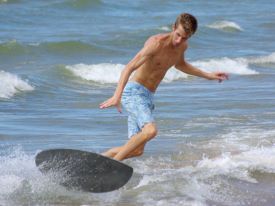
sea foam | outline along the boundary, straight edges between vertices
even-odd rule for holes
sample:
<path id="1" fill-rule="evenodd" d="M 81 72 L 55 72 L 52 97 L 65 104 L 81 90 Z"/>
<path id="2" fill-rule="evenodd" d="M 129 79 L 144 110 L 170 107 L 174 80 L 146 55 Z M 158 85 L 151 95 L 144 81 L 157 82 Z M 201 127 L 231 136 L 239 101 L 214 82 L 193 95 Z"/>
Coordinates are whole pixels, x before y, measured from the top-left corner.
<path id="1" fill-rule="evenodd" d="M 251 177 L 249 171 L 258 171 L 270 173 L 275 173 L 275 165 L 274 167 L 275 159 L 275 148 L 273 145 L 272 147 L 258 148 L 252 149 L 248 151 L 243 152 L 237 155 L 233 155 L 229 153 L 223 154 L 219 157 L 212 159 L 205 158 L 198 163 L 197 169 L 211 171 L 212 175 L 225 175 L 229 176 L 246 181 L 251 182 L 256 184 L 257 180 Z"/>
<path id="2" fill-rule="evenodd" d="M 203 70 L 210 72 L 219 71 L 225 72 L 233 74 L 244 75 L 253 75 L 258 74 L 258 72 L 249 68 L 249 62 L 248 60 L 244 58 L 239 58 L 233 59 L 226 57 L 222 57 L 224 58 L 216 59 L 212 59 L 200 61 L 197 61 L 193 62 L 194 66 L 196 66 L 202 69 Z"/>
<path id="3" fill-rule="evenodd" d="M 68 66 L 66 66 L 67 69 L 71 71 L 74 75 L 79 77 L 85 80 L 88 80 L 93 81 L 99 83 L 117 83 L 119 79 L 121 73 L 125 66 L 125 65 L 120 64 L 103 63 L 99 64 L 89 65 L 83 64 L 79 64 Z M 173 68 L 167 72 L 165 77 L 163 81 L 166 82 L 170 82 L 181 79 L 187 78 L 187 74 L 183 73 L 179 71 L 174 68 Z"/>
<path id="4" fill-rule="evenodd" d="M 34 87 L 33 87 L 25 81 L 19 78 L 17 75 L 9 73 L 4 71 L 0 71 L 0 98 L 4 98 L 8 99 L 15 95 L 17 93 L 21 91 L 30 91 L 34 90 Z"/>
<path id="5" fill-rule="evenodd" d="M 203 204 L 206 199 L 224 203 L 224 198 L 227 198 L 227 205 L 232 205 L 233 202 L 251 198 L 252 193 L 248 193 L 242 194 L 242 188 L 235 187 L 231 190 L 232 181 L 237 183 L 245 183 L 256 186 L 262 181 L 260 177 L 253 174 L 258 173 L 266 174 L 267 176 L 275 174 L 275 145 L 271 143 L 264 146 L 258 143 L 260 140 L 267 141 L 274 138 L 275 130 L 265 130 L 249 128 L 239 128 L 235 130 L 229 131 L 222 136 L 222 138 L 206 140 L 201 142 L 194 142 L 190 146 L 185 144 L 185 149 L 177 154 L 161 156 L 155 156 L 142 159 L 136 159 L 130 160 L 132 165 L 135 169 L 135 173 L 142 175 L 133 190 L 138 193 L 141 191 L 145 195 L 156 200 L 165 199 L 166 195 L 175 193 L 183 195 L 181 197 L 189 197 Z M 150 195 L 153 191 L 158 191 L 159 198 Z M 212 150 L 221 152 L 211 157 Z M 198 158 L 194 156 L 193 152 L 202 154 Z M 266 196 L 272 195 L 272 191 L 268 194 L 263 190 Z M 148 202 L 144 198 L 140 200 Z M 245 149 L 242 144 L 246 144 Z M 231 149 L 234 144 L 234 150 Z M 248 191 L 253 192 L 253 190 Z"/>
<path id="6" fill-rule="evenodd" d="M 71 71 L 74 75 L 79 77 L 85 80 L 88 80 L 100 83 L 114 83 L 118 82 L 119 78 L 121 72 L 124 67 L 124 65 L 120 64 L 102 63 L 100 64 L 89 65 L 83 64 L 78 64 L 70 66 L 66 66 L 67 69 Z"/>
<path id="7" fill-rule="evenodd" d="M 125 66 L 122 64 L 102 63 L 100 64 L 95 64 L 89 65 L 83 64 L 69 65 L 65 67 L 70 71 L 76 76 L 82 78 L 82 79 L 104 84 L 107 83 L 117 83 L 119 79 L 121 73 Z M 212 72 L 216 71 L 225 72 L 232 74 L 243 75 L 254 75 L 259 73 L 249 67 L 250 61 L 244 58 L 236 58 L 234 59 L 226 57 L 222 58 L 201 60 L 192 62 L 189 62 L 195 66 L 196 66 L 205 71 Z M 164 82 L 169 83 L 174 81 L 188 78 L 189 75 L 178 70 L 172 67 L 166 74 L 163 80 Z"/>
<path id="8" fill-rule="evenodd" d="M 207 27 L 220 30 L 225 31 L 233 32 L 236 31 L 243 31 L 242 27 L 236 23 L 231 21 L 218 21 L 216 22 L 215 22 L 211 24 L 207 25 Z"/>
<path id="9" fill-rule="evenodd" d="M 40 172 L 35 163 L 35 154 L 26 153 L 21 146 L 2 145 L 0 159 L 0 205 L 47 205 L 51 202 L 62 202 L 63 205 L 69 205 L 74 202 L 78 205 L 84 205 L 85 201 L 92 202 L 92 205 L 112 205 L 112 203 L 119 200 L 121 191 L 115 191 L 111 193 L 94 194 L 88 193 L 77 192 L 74 190 L 68 190 L 64 187 L 56 183 L 59 180 L 66 177 L 54 172 L 46 175 Z"/>
<path id="10" fill-rule="evenodd" d="M 161 26 L 159 29 L 166 32 L 170 32 L 171 30 L 172 29 L 167 26 Z"/>
<path id="11" fill-rule="evenodd" d="M 254 58 L 249 59 L 249 63 L 256 64 L 274 64 L 275 62 L 275 52 L 271 53 L 270 55 L 262 56 L 261 56 Z"/>

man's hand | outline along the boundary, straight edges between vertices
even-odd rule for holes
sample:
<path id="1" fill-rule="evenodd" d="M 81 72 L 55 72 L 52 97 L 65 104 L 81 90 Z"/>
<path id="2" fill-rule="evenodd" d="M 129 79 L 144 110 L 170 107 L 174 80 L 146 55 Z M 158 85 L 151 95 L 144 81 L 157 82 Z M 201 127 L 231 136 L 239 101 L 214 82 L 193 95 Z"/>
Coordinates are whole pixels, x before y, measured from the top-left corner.
<path id="1" fill-rule="evenodd" d="M 213 73 L 209 73 L 208 78 L 210 80 L 218 80 L 220 82 L 224 81 L 222 80 L 227 80 L 229 79 L 229 75 L 223 72 L 211 72 Z"/>
<path id="2" fill-rule="evenodd" d="M 118 112 L 122 113 L 121 105 L 120 100 L 121 99 L 119 99 L 114 96 L 105 101 L 100 104 L 100 109 L 109 108 L 107 107 L 115 106 L 117 108 Z"/>

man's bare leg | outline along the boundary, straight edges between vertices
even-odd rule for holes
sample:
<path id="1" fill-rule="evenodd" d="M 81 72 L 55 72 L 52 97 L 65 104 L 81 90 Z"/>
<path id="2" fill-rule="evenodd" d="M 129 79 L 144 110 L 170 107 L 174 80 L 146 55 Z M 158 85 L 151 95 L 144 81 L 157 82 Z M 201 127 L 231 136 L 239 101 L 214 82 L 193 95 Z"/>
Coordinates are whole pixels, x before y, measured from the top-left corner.
<path id="1" fill-rule="evenodd" d="M 157 132 L 156 126 L 155 123 L 147 123 L 143 128 L 141 132 L 131 137 L 131 138 L 125 145 L 120 148 L 118 153 L 114 156 L 114 159 L 120 161 L 128 157 L 129 154 L 131 157 L 131 153 L 141 146 L 146 144 L 149 140 L 156 136 Z"/>
<path id="2" fill-rule="evenodd" d="M 122 150 L 123 146 L 119 147 L 116 147 L 112 148 L 107 151 L 101 154 L 107 157 L 112 158 Z M 127 155 L 125 159 L 133 157 L 139 156 L 143 154 L 144 148 L 146 143 L 143 144 L 136 149 L 134 151 Z"/>
<path id="3" fill-rule="evenodd" d="M 121 150 L 123 146 L 119 147 L 115 147 L 110 149 L 103 153 L 101 153 L 101 155 L 111 158 L 112 158 Z"/>

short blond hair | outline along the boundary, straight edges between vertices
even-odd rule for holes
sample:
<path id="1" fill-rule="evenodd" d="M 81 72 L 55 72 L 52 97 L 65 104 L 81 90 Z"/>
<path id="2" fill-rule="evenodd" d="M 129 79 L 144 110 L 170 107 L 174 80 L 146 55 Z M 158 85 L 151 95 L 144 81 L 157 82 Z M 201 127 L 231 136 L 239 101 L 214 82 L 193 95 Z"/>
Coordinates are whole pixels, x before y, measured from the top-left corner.
<path id="1" fill-rule="evenodd" d="M 183 13 L 179 15 L 176 20 L 174 25 L 176 29 L 180 23 L 181 27 L 182 26 L 186 33 L 190 36 L 194 34 L 196 32 L 198 24 L 197 23 L 197 19 L 192 15 L 187 13 Z"/>

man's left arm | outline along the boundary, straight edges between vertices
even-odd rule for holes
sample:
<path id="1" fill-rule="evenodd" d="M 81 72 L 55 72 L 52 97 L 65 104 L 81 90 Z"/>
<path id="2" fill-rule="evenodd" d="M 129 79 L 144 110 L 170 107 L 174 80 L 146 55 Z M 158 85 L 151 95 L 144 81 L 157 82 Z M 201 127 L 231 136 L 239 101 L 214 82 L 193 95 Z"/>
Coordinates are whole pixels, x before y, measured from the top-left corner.
<path id="1" fill-rule="evenodd" d="M 185 59 L 181 57 L 177 63 L 176 65 L 175 63 L 175 68 L 176 68 L 181 71 L 188 74 L 200 77 L 205 78 L 209 80 L 217 80 L 220 82 L 221 82 L 228 79 L 228 74 L 227 74 L 223 72 L 205 72 L 195 67 L 184 60 Z"/>

